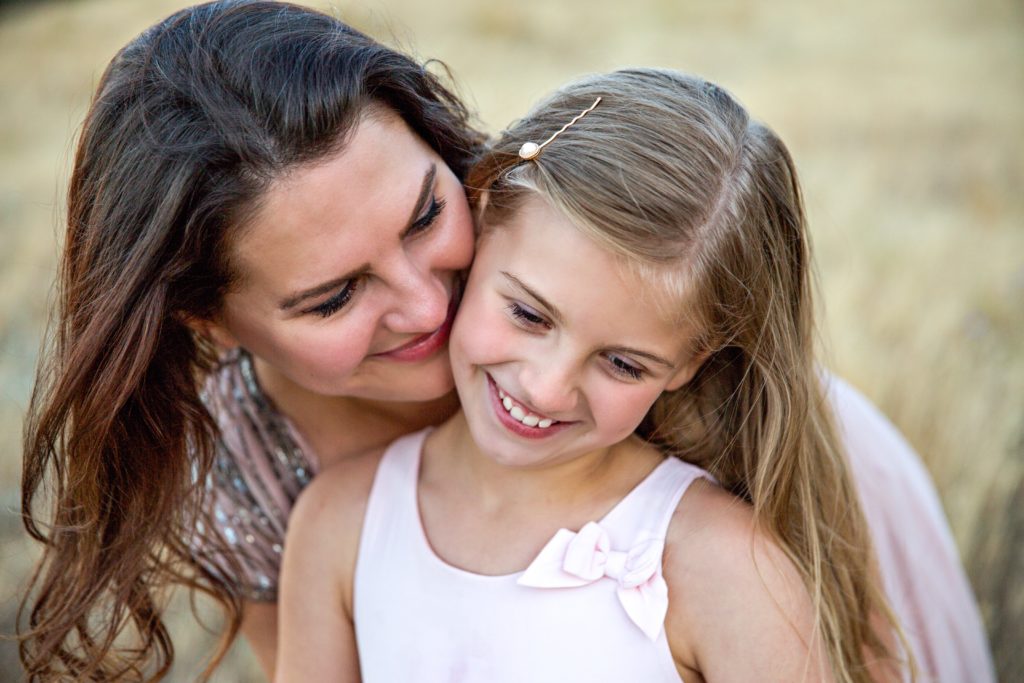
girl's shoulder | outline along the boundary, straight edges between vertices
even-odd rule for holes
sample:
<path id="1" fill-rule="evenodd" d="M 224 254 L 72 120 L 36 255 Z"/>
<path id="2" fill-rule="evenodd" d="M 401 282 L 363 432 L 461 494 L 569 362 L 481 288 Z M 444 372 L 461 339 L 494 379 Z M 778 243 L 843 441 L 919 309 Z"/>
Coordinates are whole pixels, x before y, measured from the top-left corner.
<path id="1" fill-rule="evenodd" d="M 758 667 L 772 661 L 782 671 L 796 671 L 808 661 L 806 643 L 812 643 L 814 612 L 800 573 L 780 546 L 756 524 L 751 505 L 703 478 L 692 483 L 677 507 L 667 533 L 663 569 L 671 598 L 665 627 L 678 664 L 701 673 L 705 679 L 717 677 L 745 679 L 748 674 L 756 677 Z M 743 643 L 743 652 L 737 652 L 736 643 Z"/>
<path id="2" fill-rule="evenodd" d="M 315 525 L 328 527 L 336 531 L 351 528 L 357 532 L 360 528 L 377 470 L 386 448 L 380 447 L 346 458 L 327 467 L 315 477 L 299 496 L 289 522 L 289 536 L 294 525 Z"/>
<path id="3" fill-rule="evenodd" d="M 694 580 L 680 581 L 679 591 L 699 590 L 698 584 L 703 587 L 723 582 L 730 571 L 741 571 L 749 559 L 754 546 L 764 546 L 769 540 L 755 526 L 752 506 L 709 480 L 700 477 L 690 485 L 673 513 L 666 535 L 664 570 L 670 586 L 674 578 L 690 577 Z"/>

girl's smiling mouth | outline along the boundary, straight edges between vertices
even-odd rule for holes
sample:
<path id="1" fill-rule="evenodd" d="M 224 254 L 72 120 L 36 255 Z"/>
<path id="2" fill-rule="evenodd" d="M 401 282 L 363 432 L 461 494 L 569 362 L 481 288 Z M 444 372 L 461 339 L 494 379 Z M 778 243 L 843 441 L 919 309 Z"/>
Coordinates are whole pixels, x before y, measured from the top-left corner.
<path id="1" fill-rule="evenodd" d="M 539 439 L 548 437 L 558 433 L 576 423 L 576 421 L 564 422 L 538 413 L 524 404 L 500 387 L 490 375 L 485 372 L 488 386 L 488 392 L 493 409 L 500 423 L 510 431 L 519 436 L 532 439 Z"/>

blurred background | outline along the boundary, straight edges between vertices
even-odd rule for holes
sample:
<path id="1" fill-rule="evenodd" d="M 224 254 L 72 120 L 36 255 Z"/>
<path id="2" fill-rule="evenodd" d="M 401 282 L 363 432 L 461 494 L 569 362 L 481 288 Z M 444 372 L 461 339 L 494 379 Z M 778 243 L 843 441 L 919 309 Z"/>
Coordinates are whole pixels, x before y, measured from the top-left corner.
<path id="1" fill-rule="evenodd" d="M 384 2 L 315 3 L 372 35 L 425 59 L 438 58 L 450 67 L 459 90 L 489 132 L 501 130 L 541 96 L 576 75 L 631 65 L 669 66 L 701 74 L 728 88 L 787 141 L 802 172 L 822 289 L 826 362 L 879 405 L 919 451 L 934 477 L 985 618 L 1002 681 L 1024 680 L 1024 315 L 1024 6 L 1017 0 L 861 0 L 857 3 L 733 0 L 609 0 L 488 2 L 391 0 Z M 0 2 L 0 633 L 13 633 L 18 596 L 36 555 L 18 519 L 21 426 L 49 304 L 60 240 L 64 190 L 76 133 L 99 75 L 116 50 L 140 31 L 185 4 L 179 0 L 93 0 L 34 2 Z M 192 681 L 214 642 L 178 599 L 172 615 L 178 658 L 171 680 Z M 215 681 L 261 680 L 245 643 L 239 643 Z M 0 641 L 0 680 L 19 679 L 15 644 Z"/>

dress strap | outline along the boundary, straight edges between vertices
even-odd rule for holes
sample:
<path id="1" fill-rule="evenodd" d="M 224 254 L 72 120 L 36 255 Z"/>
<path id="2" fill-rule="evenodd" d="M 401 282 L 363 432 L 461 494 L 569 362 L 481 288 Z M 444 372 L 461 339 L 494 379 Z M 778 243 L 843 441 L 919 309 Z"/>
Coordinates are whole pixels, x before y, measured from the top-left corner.
<path id="1" fill-rule="evenodd" d="M 695 480 L 705 478 L 713 482 L 714 478 L 703 469 L 674 457 L 667 457 L 600 522 L 611 535 L 614 542 L 629 543 L 640 536 L 664 539 L 671 519 L 682 497 Z"/>
<path id="2" fill-rule="evenodd" d="M 417 498 L 416 491 L 423 441 L 432 429 L 428 428 L 399 438 L 388 446 L 378 465 L 367 503 L 360 544 L 360 563 L 383 550 L 383 546 L 396 538 L 403 538 L 412 532 L 418 523 Z"/>

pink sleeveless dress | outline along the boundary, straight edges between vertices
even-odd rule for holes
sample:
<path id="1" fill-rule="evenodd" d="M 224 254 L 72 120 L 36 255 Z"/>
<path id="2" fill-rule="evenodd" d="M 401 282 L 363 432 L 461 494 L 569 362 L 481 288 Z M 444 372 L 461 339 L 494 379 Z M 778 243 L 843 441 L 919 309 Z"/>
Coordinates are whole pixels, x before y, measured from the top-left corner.
<path id="1" fill-rule="evenodd" d="M 524 572 L 498 576 L 479 575 L 449 565 L 434 553 L 424 533 L 417 502 L 417 481 L 425 430 L 396 440 L 382 457 L 368 502 L 354 578 L 354 623 L 364 683 L 407 681 L 475 683 L 656 682 L 680 682 L 663 628 L 669 597 L 660 565 L 666 530 L 680 499 L 694 479 L 708 476 L 703 470 L 675 459 L 666 459 L 599 521 L 590 522 L 577 532 L 562 528 Z"/>
<path id="2" fill-rule="evenodd" d="M 822 373 L 828 399 L 833 410 L 878 555 L 884 583 L 894 609 L 907 632 L 925 681 L 987 683 L 996 679 L 982 621 L 934 485 L 916 453 L 893 426 L 865 397 L 833 374 Z M 318 471 L 320 462 L 285 415 L 280 413 L 259 386 L 250 356 L 242 350 L 228 353 L 204 385 L 203 399 L 219 428 L 216 465 L 209 478 L 196 484 L 208 488 L 216 529 L 197 528 L 193 544 L 196 561 L 204 564 L 210 549 L 205 537 L 215 534 L 227 540 L 242 566 L 240 575 L 226 577 L 247 600 L 276 601 L 281 552 L 288 518 L 298 494 Z"/>

